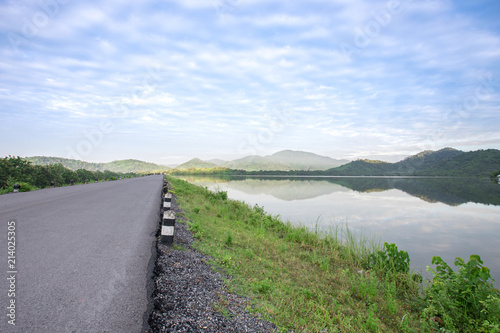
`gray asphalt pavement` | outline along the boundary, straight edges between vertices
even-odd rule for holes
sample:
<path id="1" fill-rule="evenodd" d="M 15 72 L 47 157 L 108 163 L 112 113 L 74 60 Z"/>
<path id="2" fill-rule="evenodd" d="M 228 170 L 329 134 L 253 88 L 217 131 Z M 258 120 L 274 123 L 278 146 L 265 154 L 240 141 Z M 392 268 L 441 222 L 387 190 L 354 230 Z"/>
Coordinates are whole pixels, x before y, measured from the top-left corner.
<path id="1" fill-rule="evenodd" d="M 30 192 L 0 195 L 0 332 L 142 332 L 149 313 L 149 297 L 152 290 L 151 278 L 155 247 L 155 234 L 159 221 L 159 209 L 161 200 L 162 176 L 150 176 L 138 178 L 42 190 Z M 15 327 L 12 323 L 12 303 L 14 299 Z M 9 252 L 13 247 L 13 236 L 15 240 L 15 253 Z"/>

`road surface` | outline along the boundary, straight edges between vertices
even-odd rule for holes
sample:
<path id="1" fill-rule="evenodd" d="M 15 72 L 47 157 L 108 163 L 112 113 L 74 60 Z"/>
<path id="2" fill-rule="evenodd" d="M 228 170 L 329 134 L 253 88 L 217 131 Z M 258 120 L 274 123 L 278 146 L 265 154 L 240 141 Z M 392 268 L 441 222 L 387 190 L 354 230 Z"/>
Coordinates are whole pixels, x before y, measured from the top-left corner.
<path id="1" fill-rule="evenodd" d="M 155 252 L 155 234 L 159 221 L 159 210 L 161 202 L 162 176 L 144 177 L 99 183 L 0 195 L 0 332 L 140 332 L 144 330 L 150 310 L 149 297 L 153 287 L 151 278 Z"/>

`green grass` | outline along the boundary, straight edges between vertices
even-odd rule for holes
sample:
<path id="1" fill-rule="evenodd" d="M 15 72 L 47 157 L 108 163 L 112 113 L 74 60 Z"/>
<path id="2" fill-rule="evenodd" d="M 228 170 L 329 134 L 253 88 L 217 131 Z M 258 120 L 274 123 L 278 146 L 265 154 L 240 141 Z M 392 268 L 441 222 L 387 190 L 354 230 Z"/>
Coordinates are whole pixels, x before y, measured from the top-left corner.
<path id="1" fill-rule="evenodd" d="M 455 272 L 439 256 L 432 259 L 435 270 L 429 269 L 433 276 L 432 283 L 422 285 L 422 277 L 410 270 L 410 259 L 407 252 L 398 249 L 395 244 L 381 244 L 351 232 L 347 225 L 336 226 L 327 232 L 321 232 L 283 222 L 277 217 L 265 213 L 263 208 L 228 199 L 226 192 L 219 190 L 213 192 L 178 179 L 168 177 L 185 217 L 189 220 L 188 227 L 199 242 L 193 243 L 198 250 L 212 257 L 212 266 L 233 277 L 226 281 L 229 291 L 252 298 L 252 309 L 277 325 L 280 332 L 324 332 L 500 332 L 500 292 L 494 288 L 489 269 L 483 263 L 478 255 L 471 255 L 469 262 L 457 257 L 454 263 L 458 268 Z M 214 305 L 214 309 L 224 315 L 228 315 L 226 301 L 221 297 Z"/>
<path id="2" fill-rule="evenodd" d="M 244 203 L 227 199 L 227 193 L 220 191 L 212 192 L 175 178 L 169 178 L 181 207 L 185 212 L 190 230 L 199 241 L 194 246 L 200 251 L 211 256 L 213 266 L 232 276 L 227 282 L 230 291 L 252 297 L 253 309 L 277 325 L 280 331 L 323 332 L 412 332 L 421 330 L 420 308 L 415 300 L 419 299 L 417 284 L 410 279 L 408 274 L 393 273 L 385 275 L 379 271 L 367 269 L 371 254 L 381 249 L 365 239 L 360 239 L 345 226 L 338 227 L 325 234 L 282 222 L 279 218 L 266 214 L 260 206 L 252 207 Z"/>

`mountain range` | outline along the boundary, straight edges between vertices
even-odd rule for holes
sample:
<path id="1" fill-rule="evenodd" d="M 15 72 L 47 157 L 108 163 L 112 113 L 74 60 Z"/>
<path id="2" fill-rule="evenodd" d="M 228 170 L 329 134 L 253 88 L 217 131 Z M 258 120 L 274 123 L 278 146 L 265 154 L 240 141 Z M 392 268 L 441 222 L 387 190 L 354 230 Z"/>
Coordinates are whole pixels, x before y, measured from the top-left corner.
<path id="1" fill-rule="evenodd" d="M 337 168 L 327 170 L 326 174 L 330 175 L 347 176 L 463 176 L 480 176 L 489 177 L 495 172 L 500 170 L 500 150 L 493 149 L 465 152 L 451 148 L 446 148 L 436 151 L 424 151 L 420 153 L 406 158 L 396 163 L 389 163 L 380 161 L 364 160 L 358 160 L 348 163 Z"/>
<path id="2" fill-rule="evenodd" d="M 326 170 L 340 166 L 349 162 L 349 160 L 340 160 L 307 152 L 288 150 L 284 150 L 271 155 L 263 156 L 253 155 L 230 161 L 226 161 L 215 159 L 207 161 L 203 161 L 197 158 L 191 160 L 176 167 L 177 169 L 200 168 L 206 168 L 221 167 L 238 170 L 253 171 L 272 171 L 270 170 L 280 171 L 302 170 L 303 171 Z"/>
<path id="3" fill-rule="evenodd" d="M 291 175 L 303 174 L 308 175 L 349 176 L 483 176 L 487 177 L 500 170 L 500 151 L 495 149 L 480 150 L 469 152 L 465 152 L 451 148 L 446 148 L 436 151 L 426 150 L 395 163 L 391 163 L 375 160 L 359 159 L 354 161 L 340 160 L 303 151 L 284 150 L 268 156 L 261 156 L 253 155 L 230 161 L 214 159 L 206 161 L 196 158 L 179 165 L 175 169 L 182 171 L 187 169 L 191 170 L 217 168 L 250 174 L 263 174 L 274 175 L 278 174 Z M 125 173 L 130 172 L 166 172 L 172 168 L 165 166 L 132 159 L 115 161 L 107 163 L 92 163 L 76 160 L 54 157 L 35 156 L 26 158 L 30 163 L 43 165 L 59 163 L 72 170 L 83 169 L 94 171 L 102 171 L 106 170 Z"/>

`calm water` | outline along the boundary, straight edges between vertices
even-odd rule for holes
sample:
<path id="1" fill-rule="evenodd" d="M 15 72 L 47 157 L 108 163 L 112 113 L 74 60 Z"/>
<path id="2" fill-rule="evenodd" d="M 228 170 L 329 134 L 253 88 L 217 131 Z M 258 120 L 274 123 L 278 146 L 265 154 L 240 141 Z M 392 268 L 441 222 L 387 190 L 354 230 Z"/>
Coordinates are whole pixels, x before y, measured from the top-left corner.
<path id="1" fill-rule="evenodd" d="M 472 254 L 480 254 L 485 266 L 490 268 L 497 288 L 500 284 L 500 185 L 495 184 L 488 179 L 398 178 L 331 177 L 315 178 L 253 178 L 237 177 L 227 178 L 195 177 L 180 177 L 192 183 L 214 189 L 227 191 L 230 198 L 261 206 L 269 213 L 281 216 L 284 220 L 314 228 L 327 229 L 335 225 L 348 223 L 350 229 L 369 237 L 396 244 L 399 249 L 407 251 L 410 255 L 412 267 L 425 272 L 425 267 L 431 264 L 432 256 L 439 255 L 453 268 L 454 257 L 468 258 Z"/>

